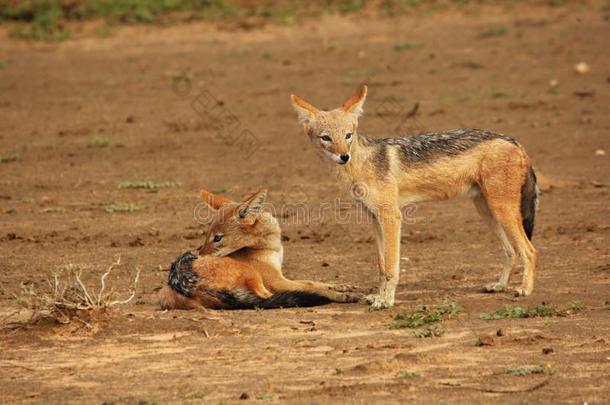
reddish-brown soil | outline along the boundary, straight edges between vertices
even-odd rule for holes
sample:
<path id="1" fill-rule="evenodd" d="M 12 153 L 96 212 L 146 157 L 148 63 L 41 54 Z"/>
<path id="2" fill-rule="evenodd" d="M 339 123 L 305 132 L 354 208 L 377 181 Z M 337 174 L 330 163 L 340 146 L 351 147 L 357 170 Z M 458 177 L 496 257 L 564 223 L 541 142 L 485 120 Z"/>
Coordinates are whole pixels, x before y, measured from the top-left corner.
<path id="1" fill-rule="evenodd" d="M 241 396 L 257 401 L 303 403 L 579 403 L 600 404 L 610 400 L 610 313 L 603 304 L 610 299 L 609 210 L 610 96 L 609 12 L 597 5 L 564 7 L 473 8 L 419 14 L 392 19 L 327 17 L 294 26 L 268 26 L 249 31 L 199 24 L 168 28 L 146 27 L 124 28 L 110 38 L 85 37 L 59 44 L 31 44 L 0 38 L 0 155 L 17 159 L 0 163 L 0 319 L 6 324 L 27 316 L 14 299 L 23 282 L 40 286 L 51 272 L 70 263 L 81 267 L 91 282 L 120 254 L 123 264 L 109 281 L 116 289 L 126 291 L 137 266 L 143 269 L 135 301 L 83 323 L 75 321 L 67 325 L 40 324 L 0 331 L 0 403 L 108 403 L 237 402 Z M 503 256 L 500 247 L 467 200 L 422 204 L 404 221 L 401 276 L 395 309 L 373 312 L 359 304 L 265 311 L 161 312 L 155 305 L 156 290 L 165 281 L 168 264 L 180 253 L 200 245 L 206 228 L 194 219 L 198 188 L 225 188 L 235 198 L 264 185 L 274 206 L 293 205 L 281 217 L 285 236 L 285 272 L 288 276 L 374 287 L 377 279 L 371 228 L 353 218 L 343 221 L 332 215 L 307 220 L 294 213 L 296 203 L 314 210 L 343 196 L 330 170 L 312 151 L 295 118 L 287 96 L 294 92 L 323 107 L 337 107 L 364 80 L 370 85 L 360 132 L 383 135 L 466 126 L 490 128 L 516 137 L 530 153 L 544 186 L 534 240 L 540 255 L 534 294 L 528 298 L 483 294 L 480 287 L 498 277 Z M 443 337 L 416 338 L 410 330 L 389 329 L 394 315 L 441 298 L 457 301 L 467 312 L 442 322 Z M 532 306 L 543 301 L 559 308 L 580 300 L 587 308 L 561 317 L 487 321 L 479 315 L 509 305 Z M 201 110 L 203 95 L 239 119 L 233 126 L 216 126 L 209 106 Z M 180 186 L 151 191 L 117 188 L 120 181 L 180 182 Z M 513 376 L 505 369 L 540 365 L 555 369 L 554 375 Z M 104 212 L 104 206 L 113 202 L 136 204 L 136 212 Z M 91 145 L 94 133 L 111 138 L 110 146 Z M 586 62 L 590 71 L 578 75 L 573 66 Z M 493 336 L 492 345 L 476 346 L 477 339 Z M 420 106 L 415 117 L 402 122 L 416 103 Z"/>

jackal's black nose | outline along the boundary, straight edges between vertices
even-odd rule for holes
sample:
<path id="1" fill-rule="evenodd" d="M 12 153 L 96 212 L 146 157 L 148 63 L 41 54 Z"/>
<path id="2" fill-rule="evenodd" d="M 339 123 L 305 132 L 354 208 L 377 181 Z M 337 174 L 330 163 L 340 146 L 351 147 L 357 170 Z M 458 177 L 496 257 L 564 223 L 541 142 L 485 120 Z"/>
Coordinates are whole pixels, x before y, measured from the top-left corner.
<path id="1" fill-rule="evenodd" d="M 340 159 L 341 159 L 343 163 L 347 163 L 348 162 L 350 158 L 349 154 L 342 154 L 341 156 L 340 154 Z"/>

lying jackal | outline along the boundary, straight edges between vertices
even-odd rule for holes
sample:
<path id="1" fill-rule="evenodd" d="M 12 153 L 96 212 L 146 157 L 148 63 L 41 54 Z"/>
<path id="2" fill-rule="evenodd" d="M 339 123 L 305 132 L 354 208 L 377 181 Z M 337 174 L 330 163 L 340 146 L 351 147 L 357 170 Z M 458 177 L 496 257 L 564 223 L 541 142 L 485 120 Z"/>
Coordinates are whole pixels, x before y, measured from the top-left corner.
<path id="1" fill-rule="evenodd" d="M 457 129 L 414 136 L 377 139 L 358 134 L 357 129 L 368 87 L 362 86 L 339 108 L 329 111 L 322 111 L 295 95 L 291 96 L 292 104 L 315 149 L 323 156 L 340 165 L 338 169 L 340 176 L 367 210 L 374 223 L 381 283 L 378 295 L 368 297 L 369 302 L 376 308 L 391 307 L 394 303 L 395 291 L 399 278 L 401 207 L 412 202 L 449 199 L 462 195 L 471 196 L 478 211 L 490 222 L 501 241 L 507 256 L 499 281 L 486 286 L 487 291 L 501 291 L 506 288 L 512 271 L 516 264 L 516 251 L 524 263 L 523 285 L 516 291 L 520 295 L 530 295 L 534 287 L 534 274 L 536 263 L 536 251 L 530 241 L 533 232 L 538 193 L 535 174 L 530 161 L 523 147 L 513 139 L 498 133 L 477 129 Z"/>
<path id="2" fill-rule="evenodd" d="M 209 233 L 197 257 L 186 251 L 172 263 L 167 282 L 160 291 L 159 300 L 162 309 L 190 309 L 202 307 L 216 309 L 239 309 L 317 306 L 333 302 L 358 302 L 360 296 L 343 292 L 347 287 L 302 280 L 296 281 L 286 279 L 282 273 L 283 249 L 281 242 L 281 230 L 277 221 L 271 214 L 263 210 L 263 205 L 268 193 L 263 190 L 238 203 L 203 190 L 199 194 L 214 214 Z"/>

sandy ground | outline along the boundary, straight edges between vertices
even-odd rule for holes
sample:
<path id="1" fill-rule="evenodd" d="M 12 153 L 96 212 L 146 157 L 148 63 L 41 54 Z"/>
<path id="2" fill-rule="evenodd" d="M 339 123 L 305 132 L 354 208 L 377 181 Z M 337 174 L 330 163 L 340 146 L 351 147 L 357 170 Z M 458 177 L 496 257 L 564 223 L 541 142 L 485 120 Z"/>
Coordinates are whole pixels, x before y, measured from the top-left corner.
<path id="1" fill-rule="evenodd" d="M 125 294 L 136 268 L 143 270 L 134 301 L 90 320 L 62 325 L 45 323 L 0 331 L 0 403 L 233 403 L 241 400 L 300 403 L 577 403 L 600 404 L 610 400 L 610 313 L 603 304 L 610 299 L 609 218 L 610 159 L 600 151 L 610 152 L 610 55 L 607 51 L 610 15 L 600 5 L 549 8 L 478 8 L 420 14 L 392 19 L 328 17 L 293 26 L 267 26 L 248 31 L 205 24 L 165 28 L 149 27 L 124 28 L 110 38 L 85 37 L 60 44 L 17 43 L 0 34 L 0 123 L 0 320 L 7 325 L 26 316 L 14 298 L 22 283 L 39 289 L 50 273 L 70 263 L 81 268 L 90 283 L 119 255 L 123 263 L 108 282 Z M 498 277 L 503 256 L 500 247 L 467 200 L 419 204 L 403 224 L 401 280 L 395 309 L 373 312 L 358 304 L 266 311 L 160 312 L 155 304 L 155 294 L 166 278 L 168 264 L 180 253 L 200 245 L 206 228 L 194 218 L 199 187 L 221 188 L 234 198 L 265 185 L 272 203 L 280 208 L 285 240 L 285 272 L 288 276 L 367 286 L 377 285 L 371 226 L 360 222 L 326 166 L 313 152 L 295 119 L 288 97 L 293 92 L 323 107 L 337 107 L 361 82 L 369 83 L 369 96 L 359 131 L 378 135 L 403 134 L 465 126 L 489 128 L 514 136 L 528 149 L 544 185 L 534 242 L 540 254 L 535 293 L 528 298 L 483 294 L 480 287 Z M 395 315 L 441 298 L 458 302 L 466 311 L 440 323 L 446 332 L 442 337 L 418 338 L 409 330 L 388 328 Z M 562 309 L 577 300 L 587 308 L 558 317 L 488 321 L 479 316 L 508 305 L 531 306 L 544 302 Z M 294 212 L 298 203 L 314 213 L 340 199 L 346 219 L 330 213 L 304 218 Z M 118 188 L 119 181 L 173 182 L 155 192 Z M 555 373 L 513 376 L 506 369 L 542 365 Z M 135 212 L 105 212 L 111 203 L 134 204 Z M 590 71 L 578 75 L 573 66 L 586 61 Z M 416 117 L 404 119 L 418 102 Z M 476 346 L 480 338 L 491 345 Z"/>

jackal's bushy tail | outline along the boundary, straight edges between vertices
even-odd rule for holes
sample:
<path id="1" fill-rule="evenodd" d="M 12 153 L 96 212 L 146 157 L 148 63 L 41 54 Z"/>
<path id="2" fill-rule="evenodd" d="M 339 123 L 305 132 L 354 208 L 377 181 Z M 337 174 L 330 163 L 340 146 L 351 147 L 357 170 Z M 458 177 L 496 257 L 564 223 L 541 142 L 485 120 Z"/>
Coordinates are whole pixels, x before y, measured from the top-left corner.
<path id="1" fill-rule="evenodd" d="M 185 252 L 174 261 L 171 265 L 168 277 L 168 285 L 175 291 L 189 298 L 192 298 L 192 288 L 198 280 L 198 275 L 192 270 L 192 263 L 197 257 L 189 252 Z"/>
<path id="2" fill-rule="evenodd" d="M 226 290 L 210 292 L 230 309 L 250 309 L 259 308 L 263 309 L 295 307 L 309 307 L 323 305 L 333 302 L 329 298 L 313 292 L 305 291 L 289 291 L 276 293 L 265 300 L 249 291 L 248 290 Z"/>
<path id="3" fill-rule="evenodd" d="M 537 183 L 536 175 L 532 167 L 530 168 L 522 188 L 520 209 L 522 218 L 522 223 L 527 237 L 531 240 L 533 235 L 536 212 L 538 201 L 539 190 Z"/>

